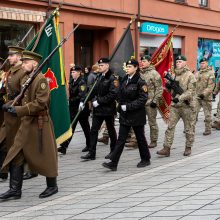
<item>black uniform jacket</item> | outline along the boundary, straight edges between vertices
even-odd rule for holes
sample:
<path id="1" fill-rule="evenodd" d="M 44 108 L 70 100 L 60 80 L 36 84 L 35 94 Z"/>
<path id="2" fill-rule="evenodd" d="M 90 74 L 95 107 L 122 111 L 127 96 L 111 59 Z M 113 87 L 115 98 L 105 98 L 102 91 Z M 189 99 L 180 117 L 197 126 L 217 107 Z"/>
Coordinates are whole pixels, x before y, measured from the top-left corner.
<path id="1" fill-rule="evenodd" d="M 118 80 L 113 74 L 110 69 L 105 75 L 106 76 L 102 76 L 102 74 L 98 75 L 98 80 L 96 85 L 94 89 L 91 97 L 93 98 L 93 101 L 97 101 L 99 105 L 95 108 L 93 108 L 93 114 L 99 116 L 112 116 L 116 114 L 116 98 L 118 94 L 119 84 Z"/>
<path id="2" fill-rule="evenodd" d="M 122 124 L 129 126 L 142 126 L 146 124 L 146 119 L 145 104 L 147 100 L 148 97 L 147 92 L 147 87 L 145 81 L 140 78 L 140 74 L 139 73 L 135 73 L 135 74 L 131 79 L 131 80 L 127 85 L 128 75 L 124 77 L 123 81 L 122 79 L 122 84 L 120 88 L 118 99 L 118 104 L 119 102 L 118 109 L 120 116 L 119 123 Z M 126 111 L 122 111 L 121 109 L 121 105 L 126 105 Z"/>
<path id="3" fill-rule="evenodd" d="M 87 93 L 87 86 L 85 80 L 81 77 L 80 77 L 75 81 L 75 83 L 73 79 L 70 80 L 69 85 L 69 104 L 70 114 L 76 114 L 78 111 L 79 104 L 85 100 L 85 97 Z M 89 114 L 90 110 L 89 112 L 88 102 L 85 106 L 84 110 L 81 113 L 81 115 L 85 114 Z"/>

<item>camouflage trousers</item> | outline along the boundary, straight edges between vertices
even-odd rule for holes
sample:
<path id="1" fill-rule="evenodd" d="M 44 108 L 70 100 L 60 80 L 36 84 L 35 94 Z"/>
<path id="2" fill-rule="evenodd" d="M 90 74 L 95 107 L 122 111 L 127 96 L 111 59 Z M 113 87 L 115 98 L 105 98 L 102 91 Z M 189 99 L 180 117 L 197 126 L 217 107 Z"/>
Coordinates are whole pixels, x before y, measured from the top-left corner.
<path id="1" fill-rule="evenodd" d="M 200 109 L 203 108 L 205 119 L 205 130 L 207 131 L 211 131 L 212 119 L 211 112 L 212 114 L 212 103 L 211 101 L 203 100 L 198 100 L 197 98 L 196 103 L 196 115 L 198 116 Z M 195 121 L 194 123 L 196 123 Z"/>
<path id="2" fill-rule="evenodd" d="M 194 120 L 196 113 L 195 115 L 195 110 L 192 110 L 192 108 L 186 107 L 182 107 L 176 108 L 172 106 L 171 106 L 168 124 L 168 127 L 165 133 L 164 146 L 164 147 L 168 147 L 171 148 L 172 144 L 173 144 L 175 128 L 179 120 L 182 119 L 184 123 L 185 135 L 186 138 L 185 147 L 192 147 L 194 142 Z"/>
<path id="3" fill-rule="evenodd" d="M 220 95 L 219 97 L 219 101 L 217 107 L 217 114 L 215 120 L 216 121 L 220 121 Z"/>
<path id="4" fill-rule="evenodd" d="M 148 122 L 150 129 L 150 138 L 151 142 L 157 142 L 158 138 L 158 133 L 159 131 L 156 119 L 157 115 L 157 108 L 153 108 L 149 106 L 146 106 L 145 109 L 146 109 L 146 113 L 148 118 Z"/>

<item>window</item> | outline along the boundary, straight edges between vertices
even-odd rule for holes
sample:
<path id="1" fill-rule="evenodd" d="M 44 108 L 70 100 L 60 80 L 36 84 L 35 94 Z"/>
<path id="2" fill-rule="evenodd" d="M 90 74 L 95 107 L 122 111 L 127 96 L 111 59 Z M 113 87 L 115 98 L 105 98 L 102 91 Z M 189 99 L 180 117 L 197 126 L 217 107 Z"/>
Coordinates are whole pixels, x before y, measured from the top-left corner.
<path id="1" fill-rule="evenodd" d="M 0 20 L 0 57 L 5 58 L 7 57 L 8 50 L 8 46 L 15 45 L 20 41 L 21 41 L 30 28 L 31 28 L 32 24 L 28 23 L 23 23 L 11 21 Z M 20 46 L 22 47 L 26 47 L 31 40 L 33 39 L 35 32 L 33 28 L 30 34 L 29 32 L 29 34 L 24 41 Z"/>
<path id="2" fill-rule="evenodd" d="M 199 0 L 199 5 L 203 7 L 207 7 L 208 5 L 208 0 Z"/>

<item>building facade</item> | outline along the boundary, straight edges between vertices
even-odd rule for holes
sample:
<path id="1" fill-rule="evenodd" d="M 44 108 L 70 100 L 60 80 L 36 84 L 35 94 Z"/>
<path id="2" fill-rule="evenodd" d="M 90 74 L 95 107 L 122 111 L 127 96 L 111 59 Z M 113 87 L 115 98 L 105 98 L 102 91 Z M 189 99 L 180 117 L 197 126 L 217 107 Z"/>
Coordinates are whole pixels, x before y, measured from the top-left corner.
<path id="1" fill-rule="evenodd" d="M 109 56 L 122 35 L 132 17 L 137 19 L 131 26 L 133 40 L 136 54 L 140 55 L 146 53 L 151 55 L 165 38 L 167 33 L 171 31 L 176 27 L 173 42 L 175 55 L 181 53 L 187 55 L 189 67 L 193 70 L 197 69 L 197 64 L 199 59 L 204 56 L 208 58 L 210 64 L 216 68 L 220 67 L 220 25 L 219 21 L 220 13 L 220 1 L 214 0 L 113 0 L 109 1 L 103 0 L 64 0 L 60 12 L 60 20 L 61 36 L 65 35 L 69 32 L 78 24 L 80 25 L 68 42 L 63 47 L 66 71 L 68 76 L 70 63 L 74 63 L 86 66 L 90 66 L 96 62 L 100 57 Z M 55 0 L 5 0 L 0 2 L 0 56 L 6 57 L 7 45 L 15 44 L 22 39 L 22 38 L 32 25 L 35 27 L 24 43 L 24 47 L 39 29 L 49 12 L 58 6 L 59 1 Z"/>

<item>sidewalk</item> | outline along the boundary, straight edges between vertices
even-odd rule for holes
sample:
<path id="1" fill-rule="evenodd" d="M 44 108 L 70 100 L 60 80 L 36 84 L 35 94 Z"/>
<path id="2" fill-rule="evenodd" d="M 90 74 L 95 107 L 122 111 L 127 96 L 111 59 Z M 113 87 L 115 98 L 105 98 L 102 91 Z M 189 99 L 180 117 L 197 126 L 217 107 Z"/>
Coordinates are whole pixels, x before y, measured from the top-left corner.
<path id="1" fill-rule="evenodd" d="M 157 149 L 151 149 L 152 159 L 152 165 L 145 168 L 137 168 L 136 166 L 140 159 L 138 150 L 133 150 L 125 149 L 122 155 L 117 172 L 109 172 L 100 165 L 105 161 L 104 157 L 109 151 L 109 146 L 99 144 L 97 148 L 97 159 L 94 161 L 82 162 L 80 158 L 82 148 L 85 147 L 85 139 L 83 134 L 78 129 L 68 151 L 66 156 L 59 156 L 59 175 L 58 179 L 59 189 L 59 193 L 50 198 L 42 200 L 37 197 L 45 188 L 45 177 L 38 177 L 28 181 L 24 181 L 23 194 L 21 200 L 4 202 L 0 203 L 0 219 L 41 219 L 45 220 L 64 219 L 92 219 L 96 220 L 101 219 L 125 219 L 134 220 L 138 219 L 157 220 L 172 220 L 176 219 L 191 220 L 209 220 L 220 219 L 220 131 L 213 130 L 211 136 L 203 136 L 204 126 L 204 118 L 203 113 L 200 113 L 198 122 L 196 128 L 196 138 L 192 156 L 188 157 L 183 156 L 185 140 L 183 132 L 183 124 L 181 120 L 176 129 L 175 138 L 170 158 L 160 158 L 156 155 L 156 151 L 162 147 L 166 126 L 160 117 L 159 120 L 160 135 Z M 8 181 L 1 183 L 0 193 L 8 189 Z M 147 137 L 149 137 L 149 130 L 147 125 L 146 130 Z M 217 103 L 215 101 L 214 109 Z"/>

